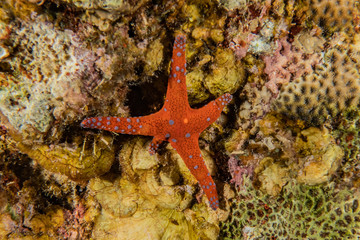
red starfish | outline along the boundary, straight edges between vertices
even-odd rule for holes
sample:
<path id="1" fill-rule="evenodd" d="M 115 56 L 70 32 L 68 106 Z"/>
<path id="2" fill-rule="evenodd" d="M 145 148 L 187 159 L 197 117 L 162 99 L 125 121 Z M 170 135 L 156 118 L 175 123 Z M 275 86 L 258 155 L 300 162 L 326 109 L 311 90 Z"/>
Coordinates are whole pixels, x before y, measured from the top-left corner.
<path id="1" fill-rule="evenodd" d="M 193 109 L 189 106 L 186 85 L 186 71 L 185 48 L 186 37 L 182 35 L 178 35 L 175 40 L 173 48 L 173 54 L 171 62 L 171 72 L 168 84 L 166 101 L 164 105 L 160 111 L 150 115 L 139 117 L 130 117 L 126 118 L 118 117 L 97 117 L 85 119 L 81 124 L 82 127 L 101 129 L 126 134 L 130 134 L 154 136 L 149 151 L 151 155 L 155 153 L 160 143 L 164 141 L 169 141 L 174 149 L 178 152 L 191 172 L 196 178 L 210 201 L 210 205 L 214 210 L 218 208 L 219 204 L 216 186 L 202 158 L 198 142 L 199 135 L 204 130 L 219 117 L 224 107 L 231 101 L 232 97 L 230 94 L 225 94 L 200 109 Z"/>

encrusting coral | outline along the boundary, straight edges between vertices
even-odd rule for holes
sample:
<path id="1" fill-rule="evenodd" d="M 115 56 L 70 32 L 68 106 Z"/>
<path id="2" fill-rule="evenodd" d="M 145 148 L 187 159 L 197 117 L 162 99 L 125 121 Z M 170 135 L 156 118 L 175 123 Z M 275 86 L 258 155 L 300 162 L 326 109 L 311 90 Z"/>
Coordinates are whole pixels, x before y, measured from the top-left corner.
<path id="1" fill-rule="evenodd" d="M 289 116 L 306 120 L 318 124 L 324 122 L 328 115 L 334 116 L 346 109 L 353 106 L 358 106 L 360 103 L 360 76 L 358 71 L 359 67 L 359 53 L 354 47 L 347 49 L 343 49 L 339 47 L 334 47 L 325 52 L 323 65 L 318 65 L 312 74 L 305 74 L 291 82 L 282 88 L 278 98 L 274 103 L 274 109 Z"/>
<path id="2" fill-rule="evenodd" d="M 277 41 L 278 45 L 277 49 L 270 55 L 265 55 L 263 58 L 265 65 L 264 73 L 268 74 L 269 80 L 265 85 L 275 94 L 279 93 L 278 86 L 284 85 L 301 76 L 307 74 L 313 73 L 313 69 L 320 61 L 320 53 L 308 53 L 308 54 L 294 44 L 289 43 L 286 38 L 282 38 Z M 294 43 L 301 43 L 299 40 Z M 307 44 L 303 42 L 301 46 Z"/>
<path id="3" fill-rule="evenodd" d="M 341 189 L 337 190 L 335 184 L 327 184 L 323 186 L 308 186 L 293 182 L 289 182 L 283 189 L 280 195 L 276 197 L 264 195 L 254 188 L 248 178 L 245 178 L 245 182 L 246 190 L 242 190 L 237 193 L 231 204 L 231 213 L 229 218 L 226 222 L 222 223 L 221 232 L 222 239 L 329 239 L 354 239 L 358 236 L 360 229 L 360 212 L 359 201 L 360 194 L 358 189 Z"/>
<path id="4" fill-rule="evenodd" d="M 59 31 L 55 30 L 53 24 L 44 22 L 40 20 L 31 24 L 23 22 L 20 26 L 12 26 L 12 33 L 10 36 L 13 46 L 12 56 L 5 59 L 5 61 L 10 67 L 13 70 L 5 76 L 0 76 L 5 78 L 6 85 L 2 85 L 0 92 L 0 109 L 2 114 L 17 131 L 23 134 L 23 138 L 35 139 L 43 141 L 43 135 L 49 130 L 53 123 L 55 118 L 66 120 L 62 115 L 68 115 L 68 121 L 74 121 L 75 114 L 80 112 L 86 101 L 90 101 L 88 95 L 81 90 L 82 85 L 78 78 L 80 75 L 89 70 L 89 63 L 95 61 L 95 55 L 91 52 L 83 48 L 73 32 L 69 30 L 65 31 Z"/>
<path id="5" fill-rule="evenodd" d="M 227 149 L 232 151 L 229 163 L 229 170 L 232 176 L 232 180 L 238 188 L 242 188 L 242 179 L 243 175 L 247 175 L 253 178 L 256 187 L 271 195 L 275 196 L 279 194 L 283 186 L 292 179 L 296 179 L 298 182 L 310 185 L 324 184 L 335 178 L 337 170 L 341 169 L 341 161 L 344 155 L 342 148 L 336 144 L 336 141 L 331 132 L 325 128 L 321 129 L 312 127 L 303 129 L 303 124 L 289 121 L 284 124 L 284 119 L 277 118 L 277 116 L 269 114 L 257 122 L 258 129 L 254 134 L 254 136 L 243 133 L 233 134 L 226 144 Z"/>
<path id="6" fill-rule="evenodd" d="M 74 141 L 72 146 L 66 143 L 62 144 L 52 145 L 49 146 L 45 144 L 38 145 L 36 144 L 30 146 L 23 144 L 18 144 L 17 147 L 20 151 L 26 154 L 33 159 L 44 168 L 54 173 L 59 173 L 68 176 L 70 179 L 80 181 L 89 179 L 93 177 L 101 175 L 105 173 L 109 170 L 113 163 L 115 155 L 111 137 L 99 136 L 94 136 L 92 141 L 77 142 L 78 140 L 82 141 L 82 138 Z"/>
<path id="7" fill-rule="evenodd" d="M 88 186 L 102 207 L 100 214 L 95 223 L 93 233 L 93 237 L 97 239 L 106 239 L 110 236 L 115 239 L 142 239 L 149 236 L 153 239 L 178 237 L 182 239 L 198 239 L 198 236 L 209 239 L 216 239 L 218 232 L 218 220 L 215 213 L 207 210 L 205 204 L 193 203 L 192 195 L 196 190 L 193 184 L 197 182 L 189 172 L 178 154 L 173 150 L 166 155 L 157 157 L 149 155 L 145 147 L 150 142 L 143 138 L 135 138 L 125 144 L 119 155 L 119 162 L 124 174 L 121 178 L 111 174 L 102 178 L 92 178 Z"/>
<path id="8" fill-rule="evenodd" d="M 339 0 L 335 1 L 325 0 L 308 0 L 304 1 L 304 5 L 309 8 L 308 12 L 309 18 L 318 26 L 323 29 L 323 36 L 329 36 L 336 32 L 342 32 L 350 36 L 354 34 L 359 23 L 359 16 L 360 12 L 358 2 L 354 0 Z"/>
<path id="9" fill-rule="evenodd" d="M 360 112 L 358 108 L 352 108 L 345 111 L 340 120 L 333 131 L 333 135 L 337 138 L 339 145 L 343 148 L 344 152 L 344 159 L 341 165 L 341 171 L 340 171 L 343 175 L 342 181 L 350 185 L 355 186 L 359 186 L 360 182 L 360 150 L 359 152 L 360 140 L 359 131 L 358 131 L 360 124 Z"/>

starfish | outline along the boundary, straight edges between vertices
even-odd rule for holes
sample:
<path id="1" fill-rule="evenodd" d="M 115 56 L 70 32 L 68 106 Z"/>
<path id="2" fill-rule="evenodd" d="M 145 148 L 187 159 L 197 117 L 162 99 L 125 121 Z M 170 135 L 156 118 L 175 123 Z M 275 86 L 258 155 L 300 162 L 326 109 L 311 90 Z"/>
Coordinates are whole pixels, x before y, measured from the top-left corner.
<path id="1" fill-rule="evenodd" d="M 189 106 L 186 84 L 186 70 L 185 47 L 186 39 L 184 35 L 177 35 L 174 42 L 170 73 L 165 102 L 161 110 L 153 114 L 139 117 L 98 117 L 88 118 L 82 121 L 81 126 L 87 128 L 95 128 L 125 134 L 131 134 L 153 136 L 149 151 L 152 156 L 163 141 L 168 141 L 171 145 L 179 154 L 192 174 L 197 180 L 209 200 L 211 209 L 217 210 L 219 204 L 218 195 L 216 190 L 216 186 L 206 166 L 201 154 L 198 141 L 199 135 L 203 131 L 220 116 L 223 109 L 232 99 L 232 95 L 227 93 L 216 99 L 199 109 L 194 109 Z"/>

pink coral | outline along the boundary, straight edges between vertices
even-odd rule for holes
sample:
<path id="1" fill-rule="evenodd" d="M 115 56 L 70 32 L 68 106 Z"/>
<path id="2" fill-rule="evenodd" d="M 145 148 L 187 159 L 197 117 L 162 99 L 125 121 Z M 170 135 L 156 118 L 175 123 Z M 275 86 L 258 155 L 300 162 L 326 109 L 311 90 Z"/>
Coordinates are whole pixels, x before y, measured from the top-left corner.
<path id="1" fill-rule="evenodd" d="M 78 203 L 73 210 L 74 211 L 65 210 L 64 212 L 64 216 L 66 220 L 64 225 L 62 226 L 58 229 L 58 233 L 62 238 L 67 239 L 82 239 L 87 236 L 88 232 L 86 230 L 88 226 L 87 227 L 88 224 L 84 218 L 86 210 L 84 204 L 80 203 Z"/>
<path id="2" fill-rule="evenodd" d="M 229 44 L 229 48 L 234 51 L 234 53 L 237 59 L 239 60 L 246 56 L 250 43 L 255 37 L 257 35 L 251 34 L 249 34 L 246 39 L 246 41 L 240 40 L 236 40 L 240 43 L 236 43 L 235 40 L 233 41 Z"/>
<path id="3" fill-rule="evenodd" d="M 230 182 L 235 184 L 235 186 L 239 191 L 240 189 L 240 187 L 244 185 L 243 181 L 244 175 L 246 175 L 250 177 L 252 177 L 254 169 L 254 167 L 252 166 L 243 166 L 238 159 L 233 156 L 231 156 L 228 162 L 229 171 L 232 177 L 232 178 L 230 181 Z"/>
<path id="4" fill-rule="evenodd" d="M 310 54 L 303 51 L 288 42 L 286 36 L 277 40 L 278 47 L 272 55 L 267 55 L 262 58 L 265 63 L 265 67 L 264 71 L 268 76 L 269 80 L 266 84 L 266 87 L 276 95 L 278 94 L 280 86 L 289 82 L 305 74 L 312 73 L 314 66 L 320 62 L 320 55 L 316 53 Z"/>

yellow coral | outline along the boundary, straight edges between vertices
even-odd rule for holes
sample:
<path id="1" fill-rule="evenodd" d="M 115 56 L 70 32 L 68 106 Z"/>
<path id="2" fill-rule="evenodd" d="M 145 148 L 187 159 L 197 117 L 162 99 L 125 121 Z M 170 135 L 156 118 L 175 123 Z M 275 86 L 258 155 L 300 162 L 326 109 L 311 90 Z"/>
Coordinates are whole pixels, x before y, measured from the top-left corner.
<path id="1" fill-rule="evenodd" d="M 17 147 L 24 153 L 25 153 L 43 167 L 52 172 L 63 174 L 74 180 L 84 180 L 92 178 L 92 177 L 101 175 L 107 172 L 110 168 L 114 160 L 114 150 L 111 146 L 111 137 L 96 137 L 95 139 L 93 148 L 86 148 L 79 146 L 73 147 L 62 144 L 51 146 L 45 144 L 28 146 L 20 143 Z"/>
<path id="2" fill-rule="evenodd" d="M 147 75 L 154 75 L 154 72 L 159 69 L 160 64 L 162 63 L 163 57 L 163 49 L 164 47 L 162 43 L 161 44 L 161 39 L 157 39 L 151 44 L 146 54 L 146 64 L 144 68 L 145 71 Z"/>
<path id="3" fill-rule="evenodd" d="M 281 163 L 274 163 L 274 159 L 270 158 L 271 157 L 267 157 L 261 160 L 261 161 L 255 170 L 255 172 L 258 176 L 258 178 L 261 183 L 261 189 L 262 189 L 269 194 L 273 196 L 275 196 L 279 194 L 282 188 L 287 182 L 289 179 L 289 172 L 287 167 L 281 165 Z"/>
<path id="4" fill-rule="evenodd" d="M 124 174 L 120 177 L 110 174 L 104 178 L 94 178 L 90 180 L 88 187 L 101 206 L 101 211 L 95 222 L 92 238 L 97 239 L 139 239 L 144 239 L 148 238 L 155 239 L 216 239 L 219 231 L 217 215 L 205 204 L 191 204 L 195 201 L 191 195 L 195 192 L 196 180 L 192 175 L 186 176 L 185 173 L 189 172 L 178 154 L 174 151 L 167 155 L 149 156 L 148 151 L 149 141 L 143 138 L 135 138 L 125 143 L 120 153 L 120 163 Z M 180 172 L 184 178 L 183 185 L 178 185 Z"/>
<path id="5" fill-rule="evenodd" d="M 65 219 L 63 209 L 57 206 L 54 206 L 46 210 L 46 214 L 40 214 L 33 217 L 30 222 L 30 226 L 33 231 L 37 233 L 41 233 L 39 232 L 45 233 L 49 236 L 56 236 L 56 229 L 60 227 L 64 223 Z"/>
<path id="6" fill-rule="evenodd" d="M 232 93 L 241 86 L 244 82 L 245 78 L 245 74 L 244 70 L 239 62 L 235 61 L 235 57 L 233 52 L 229 49 L 224 49 L 218 48 L 215 54 L 215 62 L 212 67 L 212 71 L 206 78 L 204 82 L 206 87 L 214 96 L 218 96 L 224 93 L 224 92 L 228 92 Z"/>
<path id="7" fill-rule="evenodd" d="M 163 206 L 157 197 L 170 202 L 176 200 L 166 192 L 158 192 L 162 187 L 158 186 L 153 189 L 153 194 L 150 199 L 148 193 L 144 194 L 142 185 L 148 185 L 147 181 L 141 180 L 136 182 L 136 184 L 125 179 L 117 179 L 112 182 L 96 178 L 90 181 L 89 187 L 94 193 L 102 208 L 100 215 L 96 220 L 93 231 L 93 237 L 96 239 L 107 239 L 111 236 L 112 239 L 145 239 L 149 237 L 152 239 L 197 239 L 201 236 L 206 239 L 216 239 L 218 232 L 217 220 L 213 215 L 208 213 L 208 209 L 204 204 L 200 208 L 197 204 L 193 210 L 189 210 L 184 212 L 176 210 L 174 206 Z"/>
<path id="8" fill-rule="evenodd" d="M 326 129 L 321 130 L 317 128 L 309 128 L 302 131 L 298 136 L 295 141 L 295 149 L 303 156 L 301 163 L 302 165 L 298 174 L 297 180 L 302 183 L 313 185 L 327 182 L 336 171 L 340 165 L 342 158 L 344 154 L 342 148 L 336 145 L 333 137 L 329 133 Z"/>

